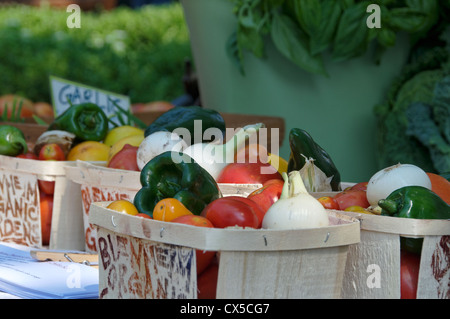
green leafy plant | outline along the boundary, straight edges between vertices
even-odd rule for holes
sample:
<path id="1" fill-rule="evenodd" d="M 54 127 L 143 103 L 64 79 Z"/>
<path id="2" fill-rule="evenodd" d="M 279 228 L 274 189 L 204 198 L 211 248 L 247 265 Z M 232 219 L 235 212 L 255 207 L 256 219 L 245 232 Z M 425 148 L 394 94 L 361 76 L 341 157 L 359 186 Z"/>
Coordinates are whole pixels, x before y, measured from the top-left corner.
<path id="1" fill-rule="evenodd" d="M 14 93 L 23 95 L 34 101 L 50 101 L 49 74 L 109 91 L 130 96 L 131 103 L 146 102 L 157 100 L 171 100 L 184 93 L 182 82 L 185 58 L 191 59 L 189 36 L 180 4 L 174 3 L 169 5 L 145 6 L 138 10 L 122 7 L 109 11 L 81 12 L 81 28 L 67 28 L 67 19 L 69 15 L 65 10 L 19 5 L 2 5 L 0 12 L 0 94 Z"/>
<path id="2" fill-rule="evenodd" d="M 126 110 L 119 106 L 114 100 L 110 99 L 110 100 L 113 104 L 116 110 L 114 115 L 113 116 L 117 117 L 119 124 L 118 124 L 114 122 L 109 119 L 110 123 L 111 123 L 116 127 L 120 125 L 124 125 L 135 126 L 140 128 L 145 129 L 148 125 L 132 114 L 131 110 Z"/>
<path id="3" fill-rule="evenodd" d="M 413 42 L 422 38 L 432 29 L 436 27 L 443 21 L 449 20 L 450 0 L 375 0 L 367 1 L 345 0 L 231 0 L 234 5 L 233 12 L 237 18 L 236 31 L 231 35 L 227 45 L 227 53 L 244 75 L 244 52 L 249 51 L 257 57 L 265 58 L 265 47 L 264 43 L 267 37 L 271 39 L 280 53 L 301 68 L 311 73 L 325 75 L 327 71 L 322 58 L 326 52 L 330 53 L 333 61 L 338 62 L 358 57 L 366 53 L 371 43 L 376 45 L 374 60 L 379 60 L 385 50 L 395 45 L 397 35 L 401 32 L 409 34 Z M 368 28 L 367 23 L 370 13 L 366 10 L 372 3 L 380 7 L 381 28 Z"/>
<path id="4" fill-rule="evenodd" d="M 375 114 L 377 121 L 377 155 L 380 168 L 389 166 L 399 163 L 413 163 L 428 172 L 443 174 L 450 172 L 450 35 L 450 24 L 440 35 L 423 40 L 413 50 L 409 61 L 400 74 L 393 82 L 384 101 L 375 107 Z"/>

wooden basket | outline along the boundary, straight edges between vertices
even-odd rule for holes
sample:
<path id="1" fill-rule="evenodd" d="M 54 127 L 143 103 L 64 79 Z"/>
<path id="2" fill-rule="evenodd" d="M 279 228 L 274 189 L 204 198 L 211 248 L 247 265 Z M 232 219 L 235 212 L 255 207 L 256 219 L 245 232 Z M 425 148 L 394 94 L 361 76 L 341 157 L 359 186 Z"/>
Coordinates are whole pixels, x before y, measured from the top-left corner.
<path id="1" fill-rule="evenodd" d="M 217 298 L 340 298 L 348 247 L 359 242 L 360 226 L 356 219 L 341 215 L 334 211 L 329 212 L 331 226 L 321 228 L 297 230 L 273 230 L 230 228 L 226 229 L 206 228 L 174 223 L 151 220 L 124 214 L 106 208 L 108 202 L 98 202 L 92 204 L 89 217 L 91 223 L 97 226 L 97 239 L 99 250 L 99 286 L 100 298 L 197 298 L 197 283 L 195 249 L 220 252 L 217 290 Z"/>
<path id="2" fill-rule="evenodd" d="M 84 238 L 84 250 L 91 252 L 97 252 L 96 239 L 96 230 L 89 222 L 89 211 L 91 203 L 98 201 L 112 201 L 122 199 L 126 199 L 132 201 L 136 193 L 141 188 L 139 178 L 140 172 L 108 168 L 103 165 L 97 165 L 81 161 L 76 161 L 76 165 L 65 168 L 67 176 L 72 182 L 76 184 L 81 195 L 79 198 L 79 205 L 81 206 Z"/>
<path id="3" fill-rule="evenodd" d="M 81 195 L 79 186 L 68 179 L 65 174 L 65 166 L 74 165 L 74 162 L 64 161 L 43 161 L 5 156 L 0 156 L 0 213 L 0 229 L 0 240 L 14 242 L 30 246 L 42 247 L 40 207 L 40 197 L 38 185 L 38 179 L 48 181 L 55 181 L 55 191 L 53 197 L 53 207 L 51 233 L 49 248 L 54 249 L 73 249 L 78 250 L 83 248 L 84 238 L 81 209 Z"/>
<path id="4" fill-rule="evenodd" d="M 125 199 L 133 201 L 135 195 L 141 187 L 140 180 L 140 172 L 125 170 L 108 168 L 103 165 L 94 164 L 89 162 L 77 161 L 76 165 L 66 167 L 65 170 L 68 178 L 73 182 L 80 185 L 82 197 L 81 195 L 85 237 L 86 245 L 85 250 L 95 252 L 97 251 L 96 238 L 96 228 L 91 225 L 89 221 L 89 210 L 91 203 L 102 201 L 111 201 L 121 199 Z M 219 184 L 219 188 L 224 196 L 236 195 L 245 197 L 253 191 L 262 186 L 259 184 Z"/>
<path id="5" fill-rule="evenodd" d="M 429 220 L 398 218 L 387 216 L 370 215 L 350 212 L 346 212 L 342 214 L 361 220 L 361 242 L 357 245 L 351 246 L 349 250 L 343 288 L 343 298 L 368 298 L 372 299 L 379 298 L 391 298 L 396 299 L 400 298 L 400 237 L 424 238 L 421 259 L 417 295 L 417 299 L 435 299 L 439 298 L 450 299 L 450 257 L 448 253 L 450 245 L 450 220 Z"/>

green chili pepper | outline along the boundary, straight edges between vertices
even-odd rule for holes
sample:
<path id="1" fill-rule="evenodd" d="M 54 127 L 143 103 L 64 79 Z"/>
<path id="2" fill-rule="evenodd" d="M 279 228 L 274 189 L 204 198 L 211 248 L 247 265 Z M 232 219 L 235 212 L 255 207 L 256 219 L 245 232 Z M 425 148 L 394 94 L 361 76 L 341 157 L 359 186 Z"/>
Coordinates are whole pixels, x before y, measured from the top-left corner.
<path id="1" fill-rule="evenodd" d="M 379 201 L 378 204 L 382 209 L 381 215 L 403 218 L 428 219 L 450 219 L 450 206 L 436 194 L 427 188 L 419 186 L 407 186 L 396 190 L 390 194 L 387 198 Z M 423 239 L 401 237 L 401 246 L 408 251 L 418 253 L 420 254 L 422 246 Z"/>
<path id="2" fill-rule="evenodd" d="M 341 189 L 340 184 L 341 180 L 339 172 L 328 153 L 319 145 L 312 138 L 305 130 L 294 128 L 290 130 L 289 141 L 291 151 L 288 163 L 288 172 L 302 169 L 306 162 L 306 158 L 313 158 L 316 166 L 324 172 L 327 177 L 332 177 L 330 184 L 333 191 L 340 191 Z"/>
<path id="3" fill-rule="evenodd" d="M 102 141 L 105 137 L 108 131 L 108 118 L 101 108 L 95 104 L 91 103 L 81 103 L 83 104 L 72 105 L 64 112 L 55 119 L 49 126 L 48 130 L 61 130 L 70 132 L 76 135 L 78 141 Z"/>
<path id="4" fill-rule="evenodd" d="M 168 131 L 172 132 L 178 128 L 184 128 L 188 130 L 190 134 L 190 145 L 200 142 L 210 142 L 210 140 L 203 138 L 203 132 L 209 128 L 218 128 L 222 134 L 222 139 L 225 135 L 225 122 L 222 116 L 217 111 L 196 106 L 177 106 L 165 112 L 147 127 L 144 135 L 147 136 L 158 131 Z M 195 130 L 195 120 L 201 120 L 201 130 Z"/>
<path id="5" fill-rule="evenodd" d="M 199 215 L 207 204 L 220 197 L 221 193 L 216 182 L 209 173 L 205 170 L 188 155 L 179 152 L 167 151 L 155 157 L 146 164 L 141 171 L 140 176 L 140 180 L 142 187 L 137 193 L 134 198 L 134 204 L 140 213 L 144 213 L 153 217 L 153 209 L 159 201 L 165 198 L 173 198 L 177 199 L 181 202 L 194 214 Z"/>
<path id="6" fill-rule="evenodd" d="M 16 156 L 22 153 L 27 153 L 28 149 L 25 137 L 23 133 L 20 129 L 10 125 L 0 125 L 0 155 Z"/>

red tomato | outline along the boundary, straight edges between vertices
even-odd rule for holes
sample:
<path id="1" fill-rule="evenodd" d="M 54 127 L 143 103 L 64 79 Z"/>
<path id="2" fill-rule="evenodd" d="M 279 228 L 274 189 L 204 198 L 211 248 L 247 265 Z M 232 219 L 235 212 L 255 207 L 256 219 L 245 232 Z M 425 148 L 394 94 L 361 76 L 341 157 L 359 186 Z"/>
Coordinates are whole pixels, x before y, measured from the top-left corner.
<path id="1" fill-rule="evenodd" d="M 223 170 L 220 174 L 217 180 L 218 183 L 230 183 L 253 184 L 263 184 L 267 181 L 272 179 L 276 179 L 283 180 L 281 175 L 274 167 L 269 164 L 265 163 L 229 163 Z"/>
<path id="2" fill-rule="evenodd" d="M 350 190 L 361 190 L 366 191 L 367 189 L 368 182 L 361 182 L 356 184 L 351 187 L 350 186 Z"/>
<path id="3" fill-rule="evenodd" d="M 256 215 L 259 221 L 259 224 L 257 228 L 260 228 L 264 217 L 265 213 L 259 205 L 258 203 L 248 198 L 237 196 L 227 196 L 227 198 L 241 201 L 246 204 L 252 207 L 254 212 Z"/>
<path id="4" fill-rule="evenodd" d="M 197 279 L 197 286 L 198 292 L 197 299 L 215 299 L 216 295 L 218 275 L 218 263 L 215 259 L 209 266 Z"/>
<path id="5" fill-rule="evenodd" d="M 214 228 L 213 224 L 207 219 L 204 217 L 196 215 L 183 215 L 172 220 L 171 223 L 181 223 L 201 227 L 205 227 Z M 197 275 L 201 274 L 211 263 L 216 255 L 216 251 L 210 251 L 196 250 Z"/>
<path id="6" fill-rule="evenodd" d="M 171 221 L 172 222 L 182 223 L 185 224 L 202 227 L 208 227 L 213 228 L 214 226 L 211 221 L 204 217 L 205 216 L 193 215 L 184 215 L 176 218 Z"/>
<path id="7" fill-rule="evenodd" d="M 51 227 L 52 216 L 53 206 L 53 197 L 52 195 L 40 194 L 40 208 L 41 224 L 42 244 L 44 245 L 48 245 L 50 241 Z"/>
<path id="8" fill-rule="evenodd" d="M 37 102 L 33 104 L 34 113 L 38 116 L 38 117 L 52 119 L 54 118 L 54 113 L 52 105 L 46 102 Z"/>
<path id="9" fill-rule="evenodd" d="M 240 200 L 224 197 L 215 200 L 206 206 L 201 215 L 205 217 L 211 221 L 214 227 L 221 228 L 232 226 L 236 226 L 257 228 L 260 222 L 254 211 L 253 207 Z"/>
<path id="10" fill-rule="evenodd" d="M 340 209 L 339 205 L 333 197 L 329 196 L 324 196 L 317 199 L 322 204 L 324 208 L 329 209 L 339 210 Z"/>
<path id="11" fill-rule="evenodd" d="M 276 179 L 274 180 L 270 180 L 264 183 L 263 187 L 256 190 L 246 197 L 257 203 L 262 210 L 264 215 L 270 207 L 278 200 L 281 194 L 284 184 L 283 180 Z"/>
<path id="12" fill-rule="evenodd" d="M 418 280 L 420 265 L 420 255 L 403 250 L 401 252 L 401 299 L 416 299 L 416 296 L 418 284 Z"/>
<path id="13" fill-rule="evenodd" d="M 127 143 L 121 150 L 114 155 L 108 163 L 107 167 L 111 168 L 120 169 L 126 170 L 139 171 L 139 168 L 137 164 L 137 154 L 138 146 L 133 146 Z"/>
<path id="14" fill-rule="evenodd" d="M 30 159 L 38 160 L 38 158 L 35 154 L 31 152 L 27 152 L 27 153 L 20 154 L 16 156 L 17 158 Z"/>
<path id="15" fill-rule="evenodd" d="M 42 147 L 39 153 L 39 160 L 49 160 L 64 161 L 65 157 L 64 153 L 62 149 L 58 144 L 54 143 L 49 143 L 51 144 L 47 144 Z"/>
<path id="16" fill-rule="evenodd" d="M 44 193 L 48 195 L 54 195 L 55 181 L 48 181 L 38 180 L 38 183 L 39 189 L 41 192 L 41 194 Z"/>
<path id="17" fill-rule="evenodd" d="M 353 206 L 360 206 L 364 208 L 368 208 L 370 205 L 367 199 L 366 192 L 367 191 L 359 190 L 348 190 L 339 193 L 334 196 L 335 201 L 338 203 L 339 207 L 340 210 L 344 210 L 348 207 Z"/>

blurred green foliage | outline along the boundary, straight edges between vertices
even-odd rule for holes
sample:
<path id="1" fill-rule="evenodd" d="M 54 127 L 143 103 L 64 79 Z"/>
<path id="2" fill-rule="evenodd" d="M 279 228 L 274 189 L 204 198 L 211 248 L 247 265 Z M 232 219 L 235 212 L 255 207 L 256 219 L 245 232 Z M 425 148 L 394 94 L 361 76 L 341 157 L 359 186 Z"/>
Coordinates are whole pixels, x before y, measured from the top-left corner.
<path id="1" fill-rule="evenodd" d="M 112 11 L 94 12 L 81 12 L 81 28 L 67 28 L 67 20 L 71 13 L 64 10 L 23 6 L 0 6 L 0 95 L 12 93 L 23 95 L 34 101 L 50 101 L 49 74 L 77 82 L 129 96 L 132 103 L 159 100 L 171 100 L 184 93 L 182 79 L 184 72 L 184 62 L 186 58 L 192 59 L 188 33 L 181 6 L 178 2 L 169 5 L 147 6 L 134 10 L 127 7 L 119 7 Z"/>

